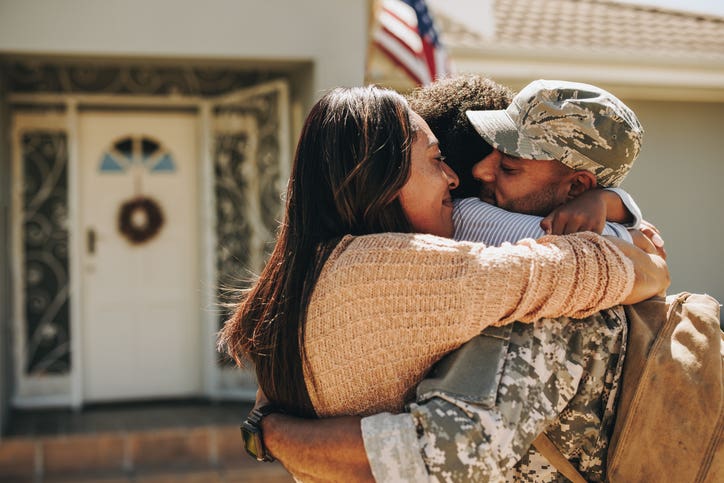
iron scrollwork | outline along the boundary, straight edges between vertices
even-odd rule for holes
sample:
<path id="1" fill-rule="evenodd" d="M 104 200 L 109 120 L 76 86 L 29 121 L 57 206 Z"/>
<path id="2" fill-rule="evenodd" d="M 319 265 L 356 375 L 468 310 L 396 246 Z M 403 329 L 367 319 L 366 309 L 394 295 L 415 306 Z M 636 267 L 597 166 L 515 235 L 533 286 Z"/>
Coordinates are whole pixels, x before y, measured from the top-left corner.
<path id="1" fill-rule="evenodd" d="M 26 345 L 25 371 L 29 374 L 66 373 L 70 370 L 70 334 L 67 205 L 67 139 L 64 132 L 33 131 L 23 134 L 21 143 L 24 177 L 23 202 L 24 278 L 25 283 Z"/>

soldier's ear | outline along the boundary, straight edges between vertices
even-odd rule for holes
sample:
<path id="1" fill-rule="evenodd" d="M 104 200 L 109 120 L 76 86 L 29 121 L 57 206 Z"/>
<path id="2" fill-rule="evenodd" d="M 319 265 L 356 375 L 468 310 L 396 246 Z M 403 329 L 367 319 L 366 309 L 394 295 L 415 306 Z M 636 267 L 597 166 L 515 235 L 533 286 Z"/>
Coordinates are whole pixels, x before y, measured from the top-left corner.
<path id="1" fill-rule="evenodd" d="M 579 170 L 571 174 L 569 187 L 568 198 L 572 199 L 577 197 L 589 190 L 597 187 L 597 181 L 595 175 L 589 171 Z"/>

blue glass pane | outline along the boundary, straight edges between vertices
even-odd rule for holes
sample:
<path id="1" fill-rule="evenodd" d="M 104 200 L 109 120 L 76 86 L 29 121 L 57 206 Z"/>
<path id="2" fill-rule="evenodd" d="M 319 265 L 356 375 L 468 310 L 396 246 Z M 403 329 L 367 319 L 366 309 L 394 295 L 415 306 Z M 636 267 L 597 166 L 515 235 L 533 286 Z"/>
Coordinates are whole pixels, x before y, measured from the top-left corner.
<path id="1" fill-rule="evenodd" d="M 115 159 L 111 154 L 105 153 L 103 158 L 101 162 L 100 171 L 103 172 L 122 172 L 125 170 L 124 166 Z"/>
<path id="2" fill-rule="evenodd" d="M 175 171 L 175 164 L 172 159 L 171 155 L 167 153 L 163 155 L 163 156 L 150 171 L 155 172 L 171 172 Z"/>

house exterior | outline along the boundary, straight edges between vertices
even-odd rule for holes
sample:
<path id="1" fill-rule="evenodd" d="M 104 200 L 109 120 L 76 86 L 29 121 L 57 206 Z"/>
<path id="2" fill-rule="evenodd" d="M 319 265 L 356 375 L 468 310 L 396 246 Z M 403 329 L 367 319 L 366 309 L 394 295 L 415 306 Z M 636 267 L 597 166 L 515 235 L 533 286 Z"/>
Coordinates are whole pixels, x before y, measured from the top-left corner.
<path id="1" fill-rule="evenodd" d="M 95 402 L 193 397 L 218 398 L 253 398 L 255 387 L 252 372 L 235 370 L 215 350 L 215 335 L 235 294 L 259 268 L 274 236 L 296 136 L 306 112 L 321 91 L 340 85 L 360 85 L 363 81 L 369 10 L 367 1 L 292 0 L 179 2 L 170 0 L 93 2 L 83 1 L 0 1 L 0 389 L 0 425 L 4 425 L 8 407 L 76 407 Z"/>
<path id="2" fill-rule="evenodd" d="M 231 368 L 215 351 L 215 335 L 224 316 L 224 305 L 260 266 L 274 232 L 296 137 L 306 112 L 321 92 L 334 86 L 364 83 L 371 4 L 366 0 L 144 1 L 0 0 L 0 401 L 0 427 L 5 424 L 8 407 L 77 407 L 96 402 L 199 396 L 213 399 L 251 397 L 255 388 L 252 374 Z M 517 89 L 536 78 L 560 78 L 599 84 L 620 96 L 638 113 L 647 132 L 642 155 L 624 187 L 634 194 L 647 217 L 661 229 L 667 244 L 674 291 L 707 292 L 724 301 L 722 238 L 719 186 L 724 174 L 721 154 L 724 150 L 724 19 L 629 6 L 603 0 L 430 0 L 443 37 L 459 72 L 480 72 Z M 412 86 L 378 54 L 370 60 L 369 80 L 406 90 Z"/>

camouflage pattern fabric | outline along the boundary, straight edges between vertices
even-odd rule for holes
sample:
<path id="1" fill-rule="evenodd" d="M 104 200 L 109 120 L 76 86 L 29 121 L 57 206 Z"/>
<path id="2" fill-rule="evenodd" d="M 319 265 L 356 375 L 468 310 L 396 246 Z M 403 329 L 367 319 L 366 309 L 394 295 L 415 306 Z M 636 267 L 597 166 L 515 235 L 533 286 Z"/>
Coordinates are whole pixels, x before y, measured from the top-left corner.
<path id="1" fill-rule="evenodd" d="M 402 441 L 388 432 L 379 438 L 380 444 L 375 446 L 371 428 L 363 429 L 370 464 L 378 481 L 414 481 L 420 481 L 420 471 L 411 470 L 415 452 L 420 452 L 430 481 L 444 482 L 495 481 L 566 481 L 530 444 L 544 430 L 560 450 L 589 481 L 602 481 L 605 476 L 606 451 L 613 426 L 614 403 L 622 368 L 626 325 L 622 308 L 618 307 L 584 319 L 543 319 L 532 324 L 514 323 L 495 407 L 487 408 L 466 403 L 442 393 L 409 407 L 418 439 L 417 444 L 408 443 L 404 448 L 390 446 Z M 387 416 L 400 419 L 408 415 Z"/>
<path id="2" fill-rule="evenodd" d="M 529 84 L 516 96 L 506 110 L 490 111 L 467 111 L 466 114 L 478 133 L 495 148 L 508 155 L 528 159 L 555 159 L 575 170 L 586 170 L 595 174 L 599 185 L 606 187 L 618 186 L 631 168 L 640 151 L 643 134 L 643 129 L 636 116 L 626 105 L 612 94 L 600 88 L 587 84 L 562 81 L 538 80 Z"/>

